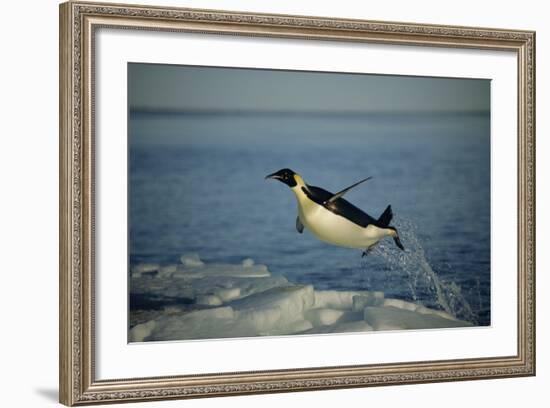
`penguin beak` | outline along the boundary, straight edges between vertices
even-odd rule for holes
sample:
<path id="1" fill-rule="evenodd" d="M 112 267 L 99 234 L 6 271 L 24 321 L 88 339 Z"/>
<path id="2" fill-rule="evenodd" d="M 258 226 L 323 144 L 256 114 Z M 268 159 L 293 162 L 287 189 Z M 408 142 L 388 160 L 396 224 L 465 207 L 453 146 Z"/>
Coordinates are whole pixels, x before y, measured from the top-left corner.
<path id="1" fill-rule="evenodd" d="M 281 177 L 276 173 L 272 173 L 274 174 L 270 174 L 266 176 L 265 175 L 265 180 L 270 179 L 279 179 L 280 181 Z"/>

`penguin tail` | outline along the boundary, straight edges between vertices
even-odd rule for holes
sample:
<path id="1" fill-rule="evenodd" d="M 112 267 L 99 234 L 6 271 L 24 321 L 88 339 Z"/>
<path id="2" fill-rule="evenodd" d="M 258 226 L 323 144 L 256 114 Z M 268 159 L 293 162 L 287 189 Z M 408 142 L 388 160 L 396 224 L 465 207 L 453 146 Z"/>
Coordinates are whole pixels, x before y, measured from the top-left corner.
<path id="1" fill-rule="evenodd" d="M 384 228 L 388 227 L 393 217 L 393 213 L 392 210 L 391 205 L 388 205 L 384 211 L 380 216 L 377 221 L 380 227 Z"/>

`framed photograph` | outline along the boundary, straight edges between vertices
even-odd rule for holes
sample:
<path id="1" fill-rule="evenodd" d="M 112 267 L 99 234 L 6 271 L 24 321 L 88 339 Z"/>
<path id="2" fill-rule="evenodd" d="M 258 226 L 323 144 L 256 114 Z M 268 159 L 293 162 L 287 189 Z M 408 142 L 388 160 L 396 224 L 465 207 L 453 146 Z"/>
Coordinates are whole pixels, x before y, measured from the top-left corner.
<path id="1" fill-rule="evenodd" d="M 60 5 L 60 402 L 73 405 L 524 376 L 535 375 L 535 32 L 144 6 L 70 2 Z"/>

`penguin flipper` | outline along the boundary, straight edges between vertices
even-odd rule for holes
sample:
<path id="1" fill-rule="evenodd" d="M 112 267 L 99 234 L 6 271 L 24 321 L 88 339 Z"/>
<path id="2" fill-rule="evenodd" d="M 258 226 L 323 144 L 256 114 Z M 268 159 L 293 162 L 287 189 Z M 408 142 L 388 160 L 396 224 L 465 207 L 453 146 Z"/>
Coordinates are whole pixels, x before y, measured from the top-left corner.
<path id="1" fill-rule="evenodd" d="M 304 227 L 304 226 L 301 221 L 298 215 L 296 218 L 296 229 L 300 234 L 303 233 Z"/>
<path id="2" fill-rule="evenodd" d="M 373 178 L 369 176 L 370 177 L 365 178 L 340 191 L 335 194 L 324 203 L 326 204 L 331 203 L 342 197 L 349 191 L 360 184 L 369 180 Z"/>

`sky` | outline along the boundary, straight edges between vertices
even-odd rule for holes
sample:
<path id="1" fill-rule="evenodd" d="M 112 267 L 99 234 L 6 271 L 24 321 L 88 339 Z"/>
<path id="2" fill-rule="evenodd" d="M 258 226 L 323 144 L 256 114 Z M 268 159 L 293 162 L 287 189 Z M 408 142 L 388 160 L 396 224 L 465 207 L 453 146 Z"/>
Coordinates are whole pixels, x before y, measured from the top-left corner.
<path id="1" fill-rule="evenodd" d="M 128 89 L 130 110 L 169 111 L 205 111 L 328 112 L 423 112 L 490 111 L 490 79 L 467 79 L 333 73 L 185 66 L 174 65 L 129 63 L 128 68 Z"/>

